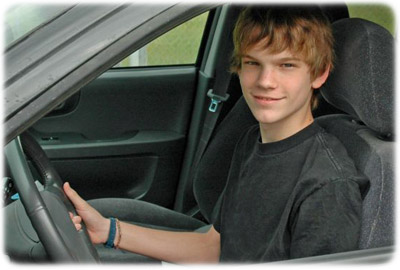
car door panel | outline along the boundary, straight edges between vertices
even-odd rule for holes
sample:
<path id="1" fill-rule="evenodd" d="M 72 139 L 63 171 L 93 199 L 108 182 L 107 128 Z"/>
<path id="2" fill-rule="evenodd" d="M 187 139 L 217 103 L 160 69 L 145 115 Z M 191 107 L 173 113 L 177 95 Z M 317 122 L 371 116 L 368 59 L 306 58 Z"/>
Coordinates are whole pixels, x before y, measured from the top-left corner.
<path id="1" fill-rule="evenodd" d="M 76 104 L 68 106 L 73 110 L 60 115 L 51 114 L 37 122 L 31 129 L 32 134 L 38 139 L 63 179 L 70 182 L 86 199 L 109 197 L 139 198 L 168 207 L 172 207 L 178 182 L 186 142 L 186 138 L 196 86 L 196 68 L 192 66 L 144 68 L 126 69 L 112 69 L 80 90 L 79 97 L 73 97 Z"/>

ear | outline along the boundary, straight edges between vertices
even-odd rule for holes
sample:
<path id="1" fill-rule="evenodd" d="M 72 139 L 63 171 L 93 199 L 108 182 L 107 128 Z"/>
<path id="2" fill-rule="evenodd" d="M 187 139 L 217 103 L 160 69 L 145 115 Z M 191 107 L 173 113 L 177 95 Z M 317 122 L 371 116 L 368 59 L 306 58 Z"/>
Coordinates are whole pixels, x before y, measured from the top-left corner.
<path id="1" fill-rule="evenodd" d="M 311 85 L 313 89 L 317 89 L 321 87 L 325 82 L 327 79 L 329 75 L 330 70 L 330 66 L 328 66 L 326 70 L 320 75 L 316 78 L 314 80 Z"/>
<path id="2" fill-rule="evenodd" d="M 237 74 L 240 78 L 241 74 L 241 67 L 239 67 L 236 71 Z"/>

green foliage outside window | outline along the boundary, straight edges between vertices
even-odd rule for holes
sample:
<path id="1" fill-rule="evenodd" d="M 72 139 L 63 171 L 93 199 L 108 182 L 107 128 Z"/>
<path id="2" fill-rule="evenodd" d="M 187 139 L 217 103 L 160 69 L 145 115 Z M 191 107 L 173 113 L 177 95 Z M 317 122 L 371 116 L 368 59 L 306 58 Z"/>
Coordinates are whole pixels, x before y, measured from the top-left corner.
<path id="1" fill-rule="evenodd" d="M 366 19 L 376 23 L 384 27 L 394 36 L 395 34 L 395 18 L 394 13 L 390 6 L 385 5 L 381 4 L 348 4 L 348 6 L 350 17 L 354 17 Z"/>
<path id="2" fill-rule="evenodd" d="M 148 65 L 166 65 L 189 64 L 195 63 L 203 34 L 208 13 L 205 13 L 177 27 L 172 31 L 171 31 L 157 39 L 148 45 L 147 49 L 148 55 Z"/>
<path id="3" fill-rule="evenodd" d="M 208 11 L 184 23 L 164 34 L 122 61 L 117 67 L 142 66 L 178 65 L 190 64 L 194 64 L 197 58 L 208 15 Z"/>

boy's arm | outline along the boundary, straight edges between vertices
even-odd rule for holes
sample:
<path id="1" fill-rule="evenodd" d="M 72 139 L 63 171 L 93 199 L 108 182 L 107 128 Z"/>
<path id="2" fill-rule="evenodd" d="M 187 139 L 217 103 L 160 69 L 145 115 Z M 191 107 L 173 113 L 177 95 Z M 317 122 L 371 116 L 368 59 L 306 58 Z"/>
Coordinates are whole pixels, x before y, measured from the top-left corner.
<path id="1" fill-rule="evenodd" d="M 122 235 L 118 244 L 119 248 L 164 261 L 179 263 L 191 263 L 206 262 L 215 263 L 219 261 L 220 247 L 220 234 L 212 227 L 207 233 L 185 232 L 177 232 L 158 230 L 146 228 L 122 222 L 120 222 L 120 231 L 117 230 L 116 235 Z M 79 216 L 70 216 L 78 231 L 81 227 L 81 221 L 84 221 L 91 240 L 94 244 L 106 243 L 110 228 L 110 221 L 102 216 L 97 210 L 92 207 L 85 201 L 70 187 L 69 183 L 64 183 L 64 190 L 67 196 L 74 205 Z"/>
<path id="2" fill-rule="evenodd" d="M 352 180 L 340 180 L 332 181 L 316 191 L 303 201 L 296 215 L 294 223 L 291 230 L 292 235 L 290 251 L 290 258 L 298 258 L 343 252 L 357 249 L 361 228 L 362 199 L 358 184 Z"/>
<path id="3" fill-rule="evenodd" d="M 220 234 L 212 227 L 207 233 L 187 232 L 176 232 L 152 229 L 121 222 L 121 240 L 118 248 L 158 259 L 164 261 L 179 263 L 198 263 L 203 262 L 216 263 L 219 261 L 220 249 Z"/>

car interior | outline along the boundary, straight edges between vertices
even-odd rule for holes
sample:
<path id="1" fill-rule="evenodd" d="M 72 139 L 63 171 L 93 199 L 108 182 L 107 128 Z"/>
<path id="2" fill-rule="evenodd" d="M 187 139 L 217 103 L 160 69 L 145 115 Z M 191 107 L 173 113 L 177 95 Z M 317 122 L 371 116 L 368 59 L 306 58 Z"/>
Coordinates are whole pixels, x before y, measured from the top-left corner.
<path id="1" fill-rule="evenodd" d="M 218 53 L 230 40 L 234 23 L 243 6 L 237 5 L 225 5 L 210 11 L 200 48 L 200 54 L 195 65 L 125 69 L 113 68 L 94 80 L 29 129 L 30 137 L 23 143 L 28 149 L 36 140 L 51 162 L 46 168 L 53 168 L 59 175 L 62 182 L 68 181 L 79 194 L 106 217 L 112 216 L 124 221 L 148 227 L 167 230 L 206 232 L 215 219 L 215 211 L 220 205 L 234 148 L 243 131 L 257 123 L 242 97 L 238 77 L 229 73 L 229 62 L 220 60 L 225 56 Z M 343 143 L 358 169 L 370 179 L 371 185 L 363 204 L 362 231 L 359 246 L 360 250 L 380 249 L 394 246 L 394 77 L 394 38 L 386 29 L 372 22 L 362 19 L 350 18 L 346 4 L 321 5 L 332 24 L 335 40 L 336 61 L 334 69 L 324 86 L 320 89 L 319 106 L 313 113 L 317 123 L 334 135 Z M 6 252 L 16 260 L 42 261 L 49 259 L 37 237 L 18 238 L 18 245 L 9 244 L 17 233 L 13 227 L 18 215 L 10 194 L 6 199 L 6 213 L 13 217 L 5 220 L 5 228 L 13 233 L 6 233 Z M 205 129 L 206 115 L 214 113 L 209 111 L 209 100 L 206 94 L 209 89 L 217 86 L 218 76 L 214 79 L 211 71 L 217 62 L 224 62 L 229 78 L 225 87 L 230 99 L 221 103 L 213 125 L 207 127 L 211 133 L 204 143 L 205 150 L 198 151 L 198 146 Z M 96 249 L 100 261 L 106 263 L 158 262 L 154 259 L 120 250 L 109 249 L 97 244 Z M 35 170 L 33 161 L 32 171 L 37 179 L 46 178 L 47 170 Z M 37 154 L 30 154 L 32 159 Z"/>

